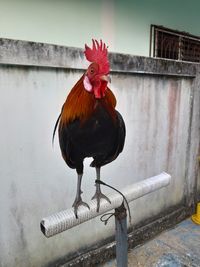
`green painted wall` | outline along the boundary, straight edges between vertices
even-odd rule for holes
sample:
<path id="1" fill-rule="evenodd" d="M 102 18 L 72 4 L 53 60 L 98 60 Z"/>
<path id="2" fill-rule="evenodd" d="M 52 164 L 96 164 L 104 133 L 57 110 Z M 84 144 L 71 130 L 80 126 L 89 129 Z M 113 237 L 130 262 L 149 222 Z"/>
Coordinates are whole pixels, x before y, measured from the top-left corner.
<path id="1" fill-rule="evenodd" d="M 51 0 L 0 0 L 0 37 L 26 40 L 79 47 L 83 47 L 85 42 L 90 42 L 91 38 L 101 38 L 107 42 L 111 51 L 127 53 L 148 56 L 149 52 L 149 36 L 150 24 L 156 24 L 165 26 L 171 28 L 189 32 L 196 35 L 200 35 L 200 18 L 199 14 L 200 6 L 200 1 L 196 0 L 121 0 L 59 0 L 55 1 Z"/>

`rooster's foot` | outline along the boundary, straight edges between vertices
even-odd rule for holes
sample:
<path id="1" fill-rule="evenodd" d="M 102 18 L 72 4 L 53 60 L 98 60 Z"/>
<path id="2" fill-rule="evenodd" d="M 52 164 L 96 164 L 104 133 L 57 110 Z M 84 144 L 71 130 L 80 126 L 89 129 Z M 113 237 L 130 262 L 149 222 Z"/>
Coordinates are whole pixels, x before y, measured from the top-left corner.
<path id="1" fill-rule="evenodd" d="M 90 211 L 90 209 L 89 205 L 85 202 L 83 202 L 81 197 L 77 198 L 76 198 L 72 206 L 74 209 L 74 213 L 77 220 L 78 218 L 77 212 L 78 210 L 79 205 L 80 206 L 84 206 L 88 208 Z"/>
<path id="2" fill-rule="evenodd" d="M 103 199 L 104 199 L 111 204 L 111 203 L 110 199 L 101 192 L 102 191 L 97 190 L 95 194 L 92 198 L 92 200 L 95 199 L 97 200 L 97 212 L 99 212 L 100 208 L 100 200 Z"/>

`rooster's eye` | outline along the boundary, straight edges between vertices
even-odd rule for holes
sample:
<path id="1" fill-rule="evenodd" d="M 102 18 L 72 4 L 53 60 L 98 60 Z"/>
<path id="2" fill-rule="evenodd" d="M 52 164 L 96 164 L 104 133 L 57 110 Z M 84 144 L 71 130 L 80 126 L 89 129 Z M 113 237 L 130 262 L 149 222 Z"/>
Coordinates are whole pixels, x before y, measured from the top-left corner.
<path id="1" fill-rule="evenodd" d="M 94 69 L 91 69 L 90 72 L 92 75 L 94 73 Z"/>

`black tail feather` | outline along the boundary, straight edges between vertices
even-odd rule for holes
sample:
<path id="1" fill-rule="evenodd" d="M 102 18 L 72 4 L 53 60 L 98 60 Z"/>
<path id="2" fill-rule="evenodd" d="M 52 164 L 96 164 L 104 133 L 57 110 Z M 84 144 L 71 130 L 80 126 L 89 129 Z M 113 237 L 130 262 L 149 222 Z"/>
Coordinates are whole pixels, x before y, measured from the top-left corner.
<path id="1" fill-rule="evenodd" d="M 56 121 L 53 132 L 52 141 L 52 145 L 53 147 L 55 135 L 58 124 L 61 116 L 62 112 L 61 112 Z"/>

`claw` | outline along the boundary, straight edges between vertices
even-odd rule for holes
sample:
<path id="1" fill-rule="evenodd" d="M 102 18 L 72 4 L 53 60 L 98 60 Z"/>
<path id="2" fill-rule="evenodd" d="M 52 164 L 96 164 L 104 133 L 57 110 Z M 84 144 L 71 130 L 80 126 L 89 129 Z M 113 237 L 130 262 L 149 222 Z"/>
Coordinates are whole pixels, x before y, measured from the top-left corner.
<path id="1" fill-rule="evenodd" d="M 97 200 L 97 212 L 99 212 L 100 208 L 100 200 L 103 199 L 104 199 L 111 204 L 111 203 L 110 199 L 106 196 L 100 191 L 96 191 L 95 195 L 92 197 L 92 200 L 95 199 Z"/>
<path id="2" fill-rule="evenodd" d="M 72 206 L 74 209 L 74 213 L 77 220 L 78 218 L 78 214 L 77 213 L 79 205 L 80 206 L 84 206 L 88 208 L 90 211 L 90 209 L 89 205 L 85 202 L 83 202 L 81 197 L 80 196 L 77 200 L 76 198 Z"/>
<path id="3" fill-rule="evenodd" d="M 99 212 L 100 208 L 100 200 L 103 199 L 104 199 L 111 204 L 111 203 L 110 199 L 101 192 L 100 184 L 98 183 L 95 184 L 96 188 L 96 192 L 94 196 L 93 195 L 92 200 L 95 199 L 97 200 L 97 212 Z M 100 180 L 100 167 L 96 167 L 96 179 L 99 180 Z"/>

